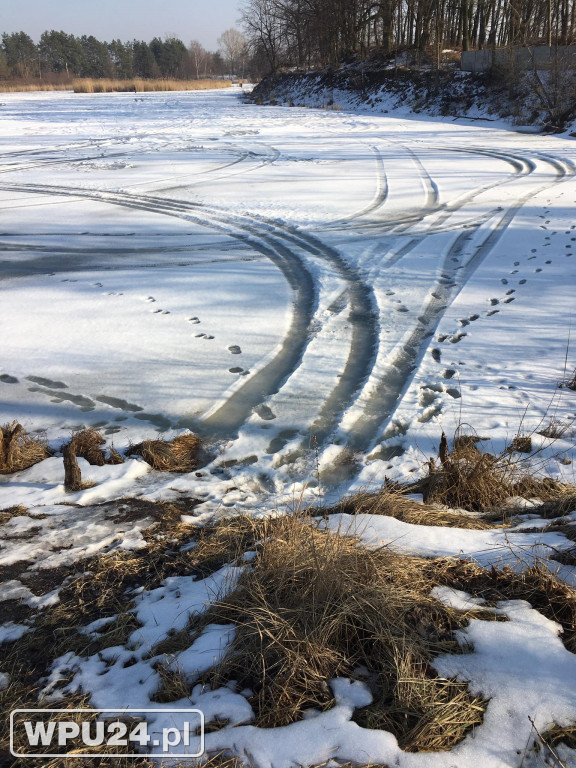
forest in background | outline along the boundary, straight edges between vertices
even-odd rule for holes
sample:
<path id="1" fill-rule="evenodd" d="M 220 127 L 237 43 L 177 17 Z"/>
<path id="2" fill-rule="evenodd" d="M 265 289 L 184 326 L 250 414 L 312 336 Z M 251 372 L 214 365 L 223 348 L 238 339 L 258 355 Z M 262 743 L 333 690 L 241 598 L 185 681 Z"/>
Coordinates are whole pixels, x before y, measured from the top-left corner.
<path id="1" fill-rule="evenodd" d="M 252 53 L 260 60 L 266 60 L 268 70 L 275 71 L 282 67 L 305 67 L 335 64 L 353 53 L 364 59 L 376 50 L 387 56 L 402 50 L 419 53 L 421 59 L 440 64 L 442 51 L 447 48 L 463 50 L 538 44 L 561 45 L 573 43 L 576 35 L 576 0 L 245 0 L 242 13 L 244 27 Z"/>
<path id="2" fill-rule="evenodd" d="M 25 31 L 2 34 L 0 49 L 0 80 L 63 82 L 72 78 L 99 78 L 126 80 L 133 78 L 183 80 L 230 77 L 244 77 L 249 73 L 250 63 L 246 39 L 237 29 L 228 29 L 219 37 L 219 51 L 209 52 L 196 40 L 187 45 L 176 36 L 156 37 L 150 42 L 139 41 L 123 42 L 117 38 L 109 43 L 87 35 L 79 37 L 62 31 L 44 31 L 37 45 Z"/>
<path id="3" fill-rule="evenodd" d="M 0 80 L 64 82 L 72 78 L 178 80 L 233 77 L 259 79 L 262 75 L 285 68 L 305 69 L 335 65 L 351 56 L 364 59 L 375 54 L 385 58 L 408 52 L 418 64 L 440 67 L 448 52 L 464 50 L 528 45 L 568 45 L 576 41 L 576 0 L 243 0 L 241 11 L 243 32 L 228 28 L 219 39 L 217 52 L 208 51 L 196 39 L 187 45 L 176 36 L 156 37 L 148 43 L 140 40 L 103 42 L 92 36 L 77 36 L 61 31 L 45 31 L 37 44 L 24 31 L 2 34 L 0 49 Z"/>

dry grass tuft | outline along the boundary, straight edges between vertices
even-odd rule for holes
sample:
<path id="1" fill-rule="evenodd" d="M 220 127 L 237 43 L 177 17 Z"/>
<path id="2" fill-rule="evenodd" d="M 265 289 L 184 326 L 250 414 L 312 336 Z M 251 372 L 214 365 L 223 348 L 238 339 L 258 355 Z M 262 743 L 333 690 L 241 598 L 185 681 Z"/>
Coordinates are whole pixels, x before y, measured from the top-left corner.
<path id="1" fill-rule="evenodd" d="M 516 435 L 512 441 L 509 447 L 509 451 L 521 453 L 528 454 L 532 453 L 533 448 L 532 443 L 532 439 L 530 435 Z"/>
<path id="2" fill-rule="evenodd" d="M 556 724 L 540 736 L 545 745 L 555 747 L 562 743 L 571 749 L 576 750 L 576 724 L 574 725 L 563 727 Z"/>
<path id="3" fill-rule="evenodd" d="M 160 678 L 160 687 L 153 696 L 151 700 L 157 703 L 168 703 L 177 701 L 189 697 L 191 690 L 191 685 L 187 682 L 184 674 L 177 669 L 161 663 L 157 663 L 155 668 Z"/>
<path id="4" fill-rule="evenodd" d="M 562 439 L 570 429 L 572 425 L 570 422 L 556 418 L 551 418 L 548 423 L 541 429 L 537 431 L 537 434 L 550 439 Z"/>
<path id="5" fill-rule="evenodd" d="M 19 505 L 6 508 L 0 511 L 0 525 L 5 525 L 11 518 L 26 515 L 28 511 L 26 507 Z"/>
<path id="6" fill-rule="evenodd" d="M 462 560 L 439 559 L 427 562 L 426 571 L 427 577 L 439 584 L 462 590 L 491 603 L 508 600 L 524 600 L 530 603 L 532 607 L 548 618 L 560 624 L 563 629 L 561 638 L 569 651 L 576 653 L 576 590 L 557 577 L 544 564 L 537 564 L 526 568 L 520 573 L 507 567 L 499 569 L 493 568 L 489 570 L 473 563 Z"/>
<path id="7" fill-rule="evenodd" d="M 566 388 L 573 391 L 576 391 L 576 367 L 570 376 L 568 376 L 559 383 L 559 388 Z"/>
<path id="8" fill-rule="evenodd" d="M 446 438 L 443 434 L 440 452 L 440 467 L 436 467 L 435 460 L 431 459 L 427 464 L 429 475 L 414 485 L 412 489 L 422 491 L 425 503 L 435 503 L 485 513 L 504 509 L 508 501 L 516 497 L 550 500 L 566 494 L 572 487 L 548 478 L 540 479 L 531 473 L 528 461 L 512 457 L 509 449 L 498 455 L 479 451 L 474 443 L 462 440 L 466 435 L 457 436 L 452 453 L 448 451 Z"/>
<path id="9" fill-rule="evenodd" d="M 10 424 L 5 424 L 0 427 L 0 474 L 9 474 L 26 469 L 53 455 L 44 437 L 29 434 L 19 422 L 15 421 Z"/>
<path id="10" fill-rule="evenodd" d="M 88 461 L 91 465 L 99 466 L 120 464 L 125 461 L 120 454 L 113 448 L 109 449 L 108 456 L 101 446 L 105 445 L 106 441 L 99 431 L 92 429 L 86 429 L 77 432 L 71 437 L 74 444 L 76 456 L 83 458 Z"/>
<path id="11" fill-rule="evenodd" d="M 233 679 L 255 691 L 252 702 L 259 726 L 274 727 L 298 720 L 306 707 L 327 708 L 334 702 L 327 682 L 338 675 L 352 675 L 360 668 L 366 668 L 375 694 L 373 705 L 357 712 L 357 721 L 364 725 L 377 724 L 394 732 L 403 748 L 412 751 L 449 749 L 482 720 L 484 702 L 470 697 L 464 684 L 435 679 L 430 664 L 439 653 L 459 652 L 452 631 L 463 626 L 473 614 L 461 614 L 429 597 L 435 583 L 425 576 L 425 561 L 385 551 L 367 551 L 354 539 L 323 531 L 306 518 L 287 517 L 257 522 L 259 532 L 258 555 L 233 592 L 196 620 L 196 629 L 209 623 L 235 623 L 237 632 L 232 649 L 223 662 L 208 677 L 213 686 Z"/>
<path id="12" fill-rule="evenodd" d="M 201 441 L 195 434 L 183 434 L 170 441 L 160 440 L 148 440 L 130 447 L 127 454 L 140 455 L 150 466 L 159 471 L 166 472 L 191 472 L 199 466 L 200 460 Z"/>
<path id="13" fill-rule="evenodd" d="M 389 516 L 414 525 L 423 525 L 443 527 L 453 527 L 480 530 L 492 528 L 493 524 L 472 513 L 468 514 L 464 511 L 448 510 L 426 504 L 420 503 L 408 497 L 404 489 L 385 484 L 379 492 L 360 492 L 346 498 L 335 507 L 329 510 L 321 510 L 326 514 L 339 513 L 356 514 L 367 514 Z"/>

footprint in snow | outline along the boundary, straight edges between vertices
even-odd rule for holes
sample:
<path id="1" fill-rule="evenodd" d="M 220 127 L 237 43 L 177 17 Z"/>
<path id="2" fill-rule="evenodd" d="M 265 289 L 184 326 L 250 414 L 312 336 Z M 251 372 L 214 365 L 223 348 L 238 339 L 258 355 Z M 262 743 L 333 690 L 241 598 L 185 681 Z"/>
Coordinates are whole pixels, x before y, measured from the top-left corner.
<path id="1" fill-rule="evenodd" d="M 433 348 L 431 351 L 431 355 L 434 361 L 436 362 L 440 362 L 441 356 L 441 352 L 437 348 Z"/>
<path id="2" fill-rule="evenodd" d="M 498 313 L 499 313 L 500 310 L 493 310 L 486 313 L 487 318 L 488 317 L 492 316 Z"/>
<path id="3" fill-rule="evenodd" d="M 542 268 L 537 268 L 536 270 L 535 268 L 535 273 L 539 273 L 542 272 Z"/>
<path id="4" fill-rule="evenodd" d="M 491 298 L 490 301 L 491 306 L 495 306 L 499 304 L 499 299 L 495 298 Z"/>
<path id="5" fill-rule="evenodd" d="M 230 373 L 236 374 L 240 374 L 243 373 L 244 369 L 241 367 L 233 367 L 228 369 Z"/>
<path id="6" fill-rule="evenodd" d="M 156 301 L 156 300 L 154 297 L 150 296 L 147 297 L 143 300 L 150 303 L 152 303 Z"/>
<path id="7" fill-rule="evenodd" d="M 506 292 L 506 294 L 507 296 L 512 294 L 515 293 L 515 289 L 511 289 Z"/>
<path id="8" fill-rule="evenodd" d="M 192 317 L 188 318 L 188 322 L 192 323 L 193 324 L 199 324 L 200 322 L 199 318 L 194 316 L 195 317 Z"/>
<path id="9" fill-rule="evenodd" d="M 465 333 L 459 333 L 449 338 L 449 342 L 453 344 L 459 343 L 467 334 Z"/>
<path id="10" fill-rule="evenodd" d="M 472 323 L 473 322 L 479 319 L 480 316 L 478 314 L 474 314 L 469 317 L 469 319 Z"/>
<path id="11" fill-rule="evenodd" d="M 241 349 L 238 345 L 232 345 L 228 347 L 228 352 L 229 350 L 230 354 L 236 355 L 241 354 L 242 350 Z"/>
<path id="12" fill-rule="evenodd" d="M 97 283 L 92 283 L 92 286 L 100 288 L 103 287 L 103 284 L 99 282 L 95 282 Z"/>
<path id="13" fill-rule="evenodd" d="M 526 279 L 522 279 L 519 281 L 519 285 L 523 285 L 526 284 L 527 280 Z"/>
<path id="14" fill-rule="evenodd" d="M 501 282 L 503 285 L 507 285 L 508 284 L 508 280 L 504 278 L 503 279 L 502 277 Z"/>
<path id="15" fill-rule="evenodd" d="M 515 301 L 515 297 L 510 297 L 506 299 L 503 302 L 507 304 L 512 302 Z"/>

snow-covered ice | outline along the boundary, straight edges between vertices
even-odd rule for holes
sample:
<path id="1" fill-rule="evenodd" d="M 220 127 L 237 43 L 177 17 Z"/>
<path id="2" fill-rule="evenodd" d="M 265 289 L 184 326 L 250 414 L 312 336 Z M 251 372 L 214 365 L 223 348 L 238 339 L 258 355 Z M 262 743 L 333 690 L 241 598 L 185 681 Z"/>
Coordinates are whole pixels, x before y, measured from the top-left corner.
<path id="1" fill-rule="evenodd" d="M 139 440 L 192 428 L 204 437 L 209 462 L 196 473 L 162 476 L 136 457 L 119 466 L 94 467 L 80 460 L 86 490 L 66 494 L 59 455 L 13 476 L 0 476 L 0 508 L 23 506 L 1 525 L 0 566 L 8 570 L 0 598 L 44 611 L 58 601 L 58 588 L 37 596 L 25 575 L 73 565 L 104 551 L 141 549 L 151 517 L 124 520 L 103 503 L 129 495 L 147 500 L 193 498 L 201 502 L 182 521 L 199 525 L 217 514 L 267 513 L 306 503 L 330 502 L 346 491 L 378 487 L 386 477 L 404 480 L 437 451 L 440 434 L 468 424 L 496 452 L 508 445 L 519 429 L 532 437 L 540 468 L 552 477 L 574 481 L 576 394 L 556 385 L 571 371 L 570 326 L 576 286 L 576 145 L 571 137 L 522 135 L 503 123 L 425 117 L 400 110 L 386 115 L 244 104 L 234 89 L 211 92 L 131 94 L 4 93 L 0 124 L 0 424 L 17 419 L 30 431 L 43 430 L 56 451 L 76 428 L 97 427 L 120 452 Z M 231 747 L 263 768 L 352 760 L 421 768 L 519 766 L 532 735 L 529 715 L 539 729 L 576 720 L 576 667 L 553 622 L 518 600 L 493 607 L 507 622 L 472 621 L 460 636 L 464 653 L 435 660 L 437 673 L 469 681 L 470 689 L 491 699 L 482 725 L 450 753 L 404 754 L 391 733 L 362 729 L 350 718 L 371 696 L 362 682 L 331 681 L 336 706 L 281 729 L 256 728 L 246 693 L 230 687 L 212 691 L 195 682 L 227 652 L 235 628 L 209 624 L 187 649 L 169 658 L 155 652 L 155 645 L 234 584 L 242 570 L 228 566 L 205 580 L 172 576 L 155 590 L 138 595 L 133 611 L 140 624 L 126 645 L 84 659 L 70 653 L 54 662 L 43 693 L 54 697 L 80 689 L 90 691 L 93 706 L 148 706 L 160 684 L 158 662 L 179 670 L 193 686 L 189 703 L 230 724 L 206 738 L 211 751 Z M 531 515 L 529 504 L 523 521 L 513 529 L 469 530 L 412 525 L 392 518 L 331 516 L 329 527 L 359 534 L 364 543 L 431 557 L 469 557 L 484 565 L 530 563 L 574 546 L 563 533 L 540 531 L 548 522 Z M 439 588 L 435 597 L 463 610 L 478 603 L 469 595 Z M 29 624 L 9 620 L 0 630 L 0 643 L 16 640 L 31 630 Z M 108 618 L 82 628 L 89 635 L 105 630 Z M 562 427 L 560 438 L 540 435 L 551 422 Z M 575 568 L 557 566 L 562 578 L 576 584 Z"/>

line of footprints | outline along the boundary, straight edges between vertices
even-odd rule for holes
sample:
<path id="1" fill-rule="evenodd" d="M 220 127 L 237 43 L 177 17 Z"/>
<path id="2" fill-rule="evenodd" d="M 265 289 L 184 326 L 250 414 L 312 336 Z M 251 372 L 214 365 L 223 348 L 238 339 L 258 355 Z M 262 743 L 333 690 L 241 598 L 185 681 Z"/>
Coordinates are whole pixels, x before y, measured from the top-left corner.
<path id="1" fill-rule="evenodd" d="M 504 298 L 491 297 L 490 302 L 491 309 L 485 312 L 485 317 L 490 317 L 501 311 L 495 307 L 502 304 L 509 304 L 515 300 L 516 288 L 509 288 L 505 293 Z M 446 341 L 453 344 L 459 343 L 468 333 L 460 331 L 454 334 L 441 334 L 437 336 L 437 342 L 442 343 Z M 461 318 L 458 322 L 462 329 L 481 318 L 479 314 L 473 314 L 466 318 Z M 575 246 L 571 244 L 576 242 L 576 236 L 572 236 L 569 243 L 565 245 L 566 252 L 564 257 L 572 257 Z M 526 257 L 526 263 L 536 259 L 539 248 L 531 248 L 530 255 Z M 433 348 L 430 353 L 436 362 L 440 362 L 441 354 L 439 349 Z M 521 262 L 517 260 L 513 262 L 514 268 L 509 275 L 518 275 Z M 550 238 L 558 232 L 554 231 L 545 237 L 546 241 L 542 247 L 551 246 Z M 565 230 L 564 235 L 573 235 L 576 225 L 572 225 L 570 230 Z M 524 286 L 527 282 L 527 278 L 520 278 L 517 286 Z M 538 274 L 543 272 L 544 267 L 536 267 L 533 273 Z M 509 285 L 509 280 L 502 277 L 500 281 L 503 286 Z M 544 262 L 544 266 L 554 264 L 552 259 L 548 259 Z M 546 220 L 544 225 L 540 228 L 546 229 L 551 220 Z"/>
<path id="2" fill-rule="evenodd" d="M 235 366 L 228 369 L 230 373 L 242 376 L 249 375 L 250 371 L 239 366 Z M 230 354 L 235 355 L 239 355 L 243 353 L 239 345 L 231 345 L 227 347 Z M 215 336 L 201 332 L 195 334 L 195 338 L 206 340 L 214 340 Z M 171 311 L 160 308 L 151 309 L 152 313 L 158 315 L 170 315 Z M 202 322 L 197 316 L 187 317 L 187 322 L 196 325 Z M 156 299 L 152 296 L 147 296 L 142 300 L 151 304 L 156 303 Z M 70 278 L 64 278 L 59 281 L 65 283 L 75 283 L 79 280 Z M 112 291 L 105 294 L 109 296 L 123 296 L 124 292 L 118 292 Z M 90 284 L 96 288 L 102 288 L 105 286 L 100 282 L 94 282 Z M 51 277 L 56 276 L 56 272 L 52 272 L 47 275 Z"/>
<path id="3" fill-rule="evenodd" d="M 244 376 L 248 375 L 250 371 L 238 366 L 230 367 L 228 372 Z M 242 354 L 241 346 L 235 345 L 231 345 L 227 347 L 230 354 L 237 355 Z M 201 332 L 196 334 L 195 333 L 195 338 L 207 340 L 214 340 L 214 335 Z M 187 322 L 196 325 L 201 323 L 201 320 L 197 316 L 187 317 Z M 167 315 L 171 314 L 169 310 L 157 309 L 151 310 L 153 314 L 158 314 Z M 155 303 L 156 299 L 152 296 L 148 296 L 144 300 L 149 303 Z"/>

